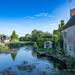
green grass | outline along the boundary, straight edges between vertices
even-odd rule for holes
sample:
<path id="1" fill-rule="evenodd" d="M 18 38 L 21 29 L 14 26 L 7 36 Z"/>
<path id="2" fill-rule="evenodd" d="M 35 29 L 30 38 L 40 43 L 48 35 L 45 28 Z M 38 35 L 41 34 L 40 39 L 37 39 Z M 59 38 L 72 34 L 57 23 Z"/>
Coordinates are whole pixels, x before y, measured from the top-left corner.
<path id="1" fill-rule="evenodd" d="M 51 50 L 44 48 L 37 48 L 37 50 L 42 52 L 42 51 L 46 52 Z"/>

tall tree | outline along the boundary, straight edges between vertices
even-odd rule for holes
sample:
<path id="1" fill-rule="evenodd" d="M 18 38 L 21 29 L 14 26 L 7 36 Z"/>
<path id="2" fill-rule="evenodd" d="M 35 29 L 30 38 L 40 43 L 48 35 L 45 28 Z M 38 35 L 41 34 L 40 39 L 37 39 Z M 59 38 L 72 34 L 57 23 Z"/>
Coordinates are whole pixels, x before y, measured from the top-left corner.
<path id="1" fill-rule="evenodd" d="M 18 40 L 18 37 L 15 31 L 14 30 L 11 36 L 11 40 L 14 40 L 12 39 Z"/>
<path id="2" fill-rule="evenodd" d="M 38 30 L 34 29 L 32 32 L 32 40 L 36 42 L 37 38 L 37 34 Z"/>

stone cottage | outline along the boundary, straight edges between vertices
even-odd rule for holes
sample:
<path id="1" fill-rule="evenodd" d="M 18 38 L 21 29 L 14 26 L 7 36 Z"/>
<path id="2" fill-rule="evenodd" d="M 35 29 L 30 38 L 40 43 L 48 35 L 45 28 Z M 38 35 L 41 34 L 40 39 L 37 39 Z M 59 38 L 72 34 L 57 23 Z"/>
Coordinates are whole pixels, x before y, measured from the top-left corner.
<path id="1" fill-rule="evenodd" d="M 66 24 L 62 29 L 61 31 L 63 39 L 63 48 L 66 55 L 70 55 L 74 57 L 75 57 L 75 9 L 71 9 L 70 12 L 70 18 L 68 22 Z"/>
<path id="2" fill-rule="evenodd" d="M 0 42 L 5 42 L 6 43 L 10 41 L 10 37 L 3 35 L 5 36 L 0 37 Z"/>

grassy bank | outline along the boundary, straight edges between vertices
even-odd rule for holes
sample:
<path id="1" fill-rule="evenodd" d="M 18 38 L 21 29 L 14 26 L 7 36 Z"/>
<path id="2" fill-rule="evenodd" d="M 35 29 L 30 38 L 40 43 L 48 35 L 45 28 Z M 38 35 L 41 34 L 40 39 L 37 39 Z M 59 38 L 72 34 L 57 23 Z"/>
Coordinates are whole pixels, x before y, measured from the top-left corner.
<path id="1" fill-rule="evenodd" d="M 8 50 L 9 49 L 22 47 L 26 45 L 27 44 L 33 44 L 33 43 L 29 41 L 21 42 L 17 40 L 13 40 L 9 41 L 6 45 L 5 43 L 5 46 L 2 46 L 1 44 L 0 49 L 0 51 Z"/>
<path id="2" fill-rule="evenodd" d="M 10 49 L 8 46 L 0 46 L 0 51 L 2 51 Z"/>
<path id="3" fill-rule="evenodd" d="M 51 50 L 44 48 L 37 48 L 38 51 L 43 52 L 49 52 Z"/>

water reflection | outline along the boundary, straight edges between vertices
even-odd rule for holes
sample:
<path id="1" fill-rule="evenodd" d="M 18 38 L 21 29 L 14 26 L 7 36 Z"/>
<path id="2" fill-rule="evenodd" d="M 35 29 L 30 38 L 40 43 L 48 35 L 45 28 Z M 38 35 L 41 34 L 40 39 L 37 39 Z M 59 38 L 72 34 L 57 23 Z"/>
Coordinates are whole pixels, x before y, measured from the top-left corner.
<path id="1" fill-rule="evenodd" d="M 0 64 L 2 64 L 0 67 L 0 71 L 3 75 L 4 74 L 8 75 L 8 73 L 12 73 L 10 75 L 14 74 L 21 75 L 21 74 L 28 75 L 66 75 L 67 73 L 62 74 L 63 72 L 64 71 L 60 70 L 62 68 L 61 65 L 53 61 L 49 58 L 47 57 L 43 57 L 39 55 L 38 55 L 36 51 L 34 51 L 32 46 L 28 46 L 28 49 L 27 46 L 23 46 L 25 47 L 22 47 L 18 50 L 20 51 L 14 50 L 13 49 L 10 55 L 10 53 L 5 55 L 4 54 L 0 55 Z"/>
<path id="2" fill-rule="evenodd" d="M 54 68 L 58 69 L 58 68 L 62 70 L 64 69 L 64 66 L 62 64 L 58 63 L 54 63 Z"/>
<path id="3" fill-rule="evenodd" d="M 11 56 L 13 60 L 14 62 L 17 55 L 17 52 L 15 53 L 11 53 Z"/>
<path id="4" fill-rule="evenodd" d="M 24 71 L 31 72 L 35 69 L 35 65 L 34 64 L 28 65 L 30 64 L 23 64 L 21 65 L 17 65 L 17 67 L 20 71 Z"/>
<path id="5" fill-rule="evenodd" d="M 40 56 L 34 49 L 32 52 L 32 56 L 33 56 L 37 58 L 42 58 L 44 56 Z"/>
<path id="6" fill-rule="evenodd" d="M 37 52 L 33 50 L 32 52 L 32 56 L 37 57 Z"/>

